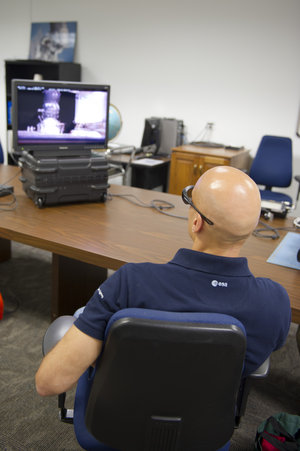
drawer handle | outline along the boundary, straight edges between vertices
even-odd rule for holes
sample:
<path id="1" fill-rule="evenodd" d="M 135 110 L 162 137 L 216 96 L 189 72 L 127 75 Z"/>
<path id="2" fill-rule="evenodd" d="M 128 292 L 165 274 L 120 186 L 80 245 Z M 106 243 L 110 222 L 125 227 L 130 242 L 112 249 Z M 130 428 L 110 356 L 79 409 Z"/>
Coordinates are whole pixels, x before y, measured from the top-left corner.
<path id="1" fill-rule="evenodd" d="M 193 167 L 193 171 L 194 175 L 197 175 L 197 168 L 198 168 L 197 164 L 194 164 Z"/>
<path id="2" fill-rule="evenodd" d="M 202 173 L 203 166 L 201 163 L 199 166 L 199 172 L 201 176 Z"/>

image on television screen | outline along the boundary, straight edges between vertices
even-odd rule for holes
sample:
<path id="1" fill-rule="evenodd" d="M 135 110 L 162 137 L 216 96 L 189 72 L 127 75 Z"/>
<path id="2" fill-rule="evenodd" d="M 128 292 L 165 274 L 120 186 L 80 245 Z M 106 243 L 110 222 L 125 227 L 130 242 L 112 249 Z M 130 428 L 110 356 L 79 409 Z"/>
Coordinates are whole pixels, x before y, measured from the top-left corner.
<path id="1" fill-rule="evenodd" d="M 28 85 L 19 83 L 16 88 L 16 96 L 14 108 L 16 108 L 16 122 L 17 146 L 27 148 L 31 146 L 48 145 L 66 146 L 79 145 L 92 147 L 103 147 L 107 141 L 107 128 L 109 93 L 108 87 L 98 88 L 75 86 L 52 86 L 45 83 Z"/>

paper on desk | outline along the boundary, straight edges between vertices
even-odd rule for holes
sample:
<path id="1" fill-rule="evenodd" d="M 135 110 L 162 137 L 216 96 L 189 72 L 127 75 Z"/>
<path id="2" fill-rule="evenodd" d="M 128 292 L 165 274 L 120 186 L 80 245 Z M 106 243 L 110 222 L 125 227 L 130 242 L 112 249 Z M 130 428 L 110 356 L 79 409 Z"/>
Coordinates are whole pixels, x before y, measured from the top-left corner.
<path id="1" fill-rule="evenodd" d="M 267 262 L 279 265 L 296 269 L 300 269 L 300 262 L 297 261 L 297 254 L 300 247 L 300 233 L 288 232 L 287 234 L 276 248 L 274 252 L 270 256 L 267 261 Z"/>
<path id="2" fill-rule="evenodd" d="M 139 159 L 132 161 L 132 164 L 137 164 L 149 166 L 153 166 L 158 165 L 164 163 L 164 161 L 162 160 L 147 158 L 141 158 L 143 159 Z"/>

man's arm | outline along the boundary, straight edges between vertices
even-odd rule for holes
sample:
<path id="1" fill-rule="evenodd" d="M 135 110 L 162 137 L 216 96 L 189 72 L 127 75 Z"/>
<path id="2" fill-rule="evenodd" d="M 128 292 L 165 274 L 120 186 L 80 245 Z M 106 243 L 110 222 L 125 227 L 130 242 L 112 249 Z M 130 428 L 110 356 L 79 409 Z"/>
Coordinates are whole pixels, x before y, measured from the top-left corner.
<path id="1" fill-rule="evenodd" d="M 76 326 L 72 325 L 70 329 L 58 343 L 44 358 L 35 376 L 36 386 L 37 392 L 42 396 L 48 396 L 62 393 L 70 389 L 78 380 L 87 368 L 95 362 L 101 351 L 103 341 L 91 337 L 79 330 Z"/>

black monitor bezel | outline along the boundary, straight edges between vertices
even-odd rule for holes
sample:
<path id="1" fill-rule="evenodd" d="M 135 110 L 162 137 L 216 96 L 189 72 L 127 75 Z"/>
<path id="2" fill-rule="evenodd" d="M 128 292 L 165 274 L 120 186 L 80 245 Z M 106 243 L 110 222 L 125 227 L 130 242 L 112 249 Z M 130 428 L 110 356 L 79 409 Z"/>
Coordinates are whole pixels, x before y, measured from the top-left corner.
<path id="1" fill-rule="evenodd" d="M 48 155 L 54 152 L 59 155 L 85 154 L 94 149 L 107 149 L 108 139 L 109 116 L 110 94 L 110 85 L 102 84 L 95 84 L 79 82 L 44 80 L 12 79 L 11 83 L 12 91 L 12 140 L 13 150 L 17 155 L 21 155 L 25 151 L 31 151 L 43 155 L 43 154 Z M 59 145 L 51 143 L 42 143 L 19 144 L 18 139 L 18 107 L 15 106 L 18 99 L 18 86 L 22 85 L 31 87 L 40 86 L 38 87 L 53 88 L 72 89 L 85 90 L 104 91 L 108 93 L 107 104 L 107 109 L 106 113 L 107 117 L 106 124 L 106 134 L 104 142 L 96 144 L 94 143 L 87 143 L 83 144 L 74 142 L 66 144 Z"/>

